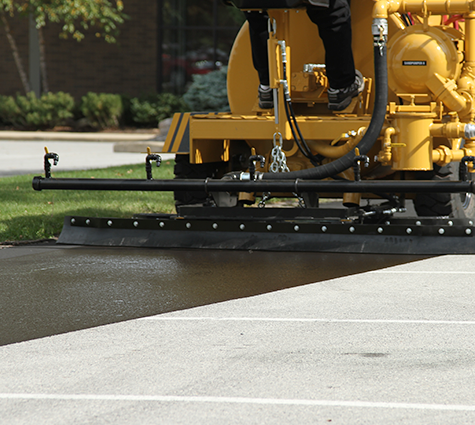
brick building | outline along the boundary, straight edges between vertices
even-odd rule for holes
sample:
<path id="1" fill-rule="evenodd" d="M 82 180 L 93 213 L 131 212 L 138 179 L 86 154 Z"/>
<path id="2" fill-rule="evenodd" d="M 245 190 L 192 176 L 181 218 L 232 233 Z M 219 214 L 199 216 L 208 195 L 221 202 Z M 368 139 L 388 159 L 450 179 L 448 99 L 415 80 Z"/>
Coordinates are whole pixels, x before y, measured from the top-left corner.
<path id="1" fill-rule="evenodd" d="M 196 0 L 124 0 L 125 12 L 130 18 L 121 26 L 117 44 L 108 44 L 102 39 L 95 37 L 93 29 L 85 33 L 86 37 L 80 43 L 72 39 L 60 39 L 58 35 L 60 28 L 57 24 L 48 24 L 44 29 L 47 68 L 49 87 L 52 92 L 62 91 L 70 93 L 77 99 L 89 91 L 127 94 L 132 96 L 165 91 L 180 93 L 184 91 L 193 73 L 205 73 L 226 63 L 232 43 L 242 21 L 239 11 L 225 6 L 218 0 L 204 2 Z M 0 94 L 11 95 L 23 92 L 22 85 L 4 29 L 0 27 Z M 27 73 L 29 68 L 29 21 L 24 18 L 8 18 Z"/>

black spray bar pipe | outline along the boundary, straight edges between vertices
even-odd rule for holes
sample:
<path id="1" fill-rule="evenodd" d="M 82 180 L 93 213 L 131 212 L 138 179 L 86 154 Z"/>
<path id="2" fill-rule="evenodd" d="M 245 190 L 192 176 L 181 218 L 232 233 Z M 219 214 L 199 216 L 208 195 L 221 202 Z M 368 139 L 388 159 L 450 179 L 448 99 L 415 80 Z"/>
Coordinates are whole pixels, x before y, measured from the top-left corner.
<path id="1" fill-rule="evenodd" d="M 297 179 L 293 180 L 247 181 L 218 179 L 194 180 L 177 179 L 161 180 L 117 179 L 60 179 L 37 176 L 33 180 L 33 188 L 38 191 L 45 190 L 97 190 L 120 191 L 203 191 L 208 193 L 215 192 L 270 192 L 310 193 L 314 192 L 325 193 L 421 193 L 429 192 L 436 193 L 475 193 L 475 181 L 398 181 L 394 180 L 388 181 L 349 181 L 307 180 Z"/>

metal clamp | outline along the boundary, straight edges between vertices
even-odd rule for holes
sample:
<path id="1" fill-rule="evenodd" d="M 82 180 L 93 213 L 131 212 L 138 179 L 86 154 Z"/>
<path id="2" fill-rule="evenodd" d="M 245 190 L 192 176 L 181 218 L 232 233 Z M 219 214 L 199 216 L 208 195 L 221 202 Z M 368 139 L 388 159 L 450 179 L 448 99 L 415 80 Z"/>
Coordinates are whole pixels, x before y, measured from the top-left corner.
<path id="1" fill-rule="evenodd" d="M 380 56 L 383 56 L 383 52 L 386 45 L 388 33 L 388 23 L 387 19 L 378 18 L 373 20 L 372 27 L 372 33 L 374 41 L 374 46 L 379 48 Z"/>

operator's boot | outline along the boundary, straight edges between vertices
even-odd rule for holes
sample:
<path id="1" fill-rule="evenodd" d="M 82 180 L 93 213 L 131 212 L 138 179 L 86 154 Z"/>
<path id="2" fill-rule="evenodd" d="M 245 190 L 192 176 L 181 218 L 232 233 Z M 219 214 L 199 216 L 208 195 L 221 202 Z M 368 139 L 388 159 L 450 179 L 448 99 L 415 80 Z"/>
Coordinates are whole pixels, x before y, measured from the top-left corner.
<path id="1" fill-rule="evenodd" d="M 356 97 L 363 91 L 364 87 L 364 79 L 360 71 L 356 70 L 356 75 L 355 80 L 349 87 L 338 89 L 329 88 L 327 92 L 328 94 L 328 107 L 330 110 L 339 111 L 343 110 L 348 107 L 351 102 L 352 98 Z"/>
<path id="2" fill-rule="evenodd" d="M 264 88 L 262 85 L 259 85 L 258 91 L 259 103 L 259 107 L 262 109 L 271 109 L 274 107 L 273 96 L 273 92 L 271 88 L 269 87 Z"/>

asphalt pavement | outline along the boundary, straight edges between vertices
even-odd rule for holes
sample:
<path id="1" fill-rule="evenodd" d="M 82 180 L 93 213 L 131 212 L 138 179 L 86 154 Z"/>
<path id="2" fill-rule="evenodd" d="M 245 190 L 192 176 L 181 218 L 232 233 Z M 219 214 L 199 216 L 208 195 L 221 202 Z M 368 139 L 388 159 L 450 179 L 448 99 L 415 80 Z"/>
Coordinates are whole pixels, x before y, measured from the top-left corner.
<path id="1" fill-rule="evenodd" d="M 21 312 L 5 318 L 18 330 L 30 320 L 33 328 L 49 324 L 76 326 L 80 329 L 0 346 L 0 419 L 5 424 L 329 424 L 473 424 L 475 420 L 475 348 L 474 263 L 470 255 L 398 260 L 385 256 L 264 253 L 104 249 L 100 255 L 86 248 L 50 247 L 18 247 L 0 250 L 2 303 L 20 303 Z M 135 302 L 139 306 L 161 306 L 169 311 L 130 319 L 119 316 Z M 81 329 L 81 321 L 89 314 L 112 324 Z M 212 299 L 215 293 L 235 291 L 227 300 Z M 360 268 L 364 261 L 370 265 L 365 272 Z M 312 272 L 304 279 L 301 270 Z M 18 295 L 8 296 L 8 287 Z M 105 320 L 102 314 L 115 316 Z"/>
<path id="2" fill-rule="evenodd" d="M 473 379 L 475 372 L 475 263 L 470 255 L 452 255 L 426 258 L 358 255 L 161 250 L 104 249 L 49 245 L 0 248 L 0 314 L 5 325 L 4 345 L 0 347 L 0 423 L 11 424 L 319 424 L 474 424 L 475 420 L 475 395 Z M 60 154 L 60 167 L 94 167 L 110 165 L 116 141 L 47 141 L 48 148 Z M 41 172 L 44 140 L 0 140 L 3 172 Z M 143 162 L 143 154 L 127 153 L 124 158 L 125 163 L 138 162 Z M 102 147 L 111 144 L 109 152 L 97 156 L 96 143 Z M 25 336 L 15 340 L 7 339 L 21 330 Z M 138 313 L 125 316 L 137 307 Z M 100 166 L 92 161 L 101 157 Z"/>

